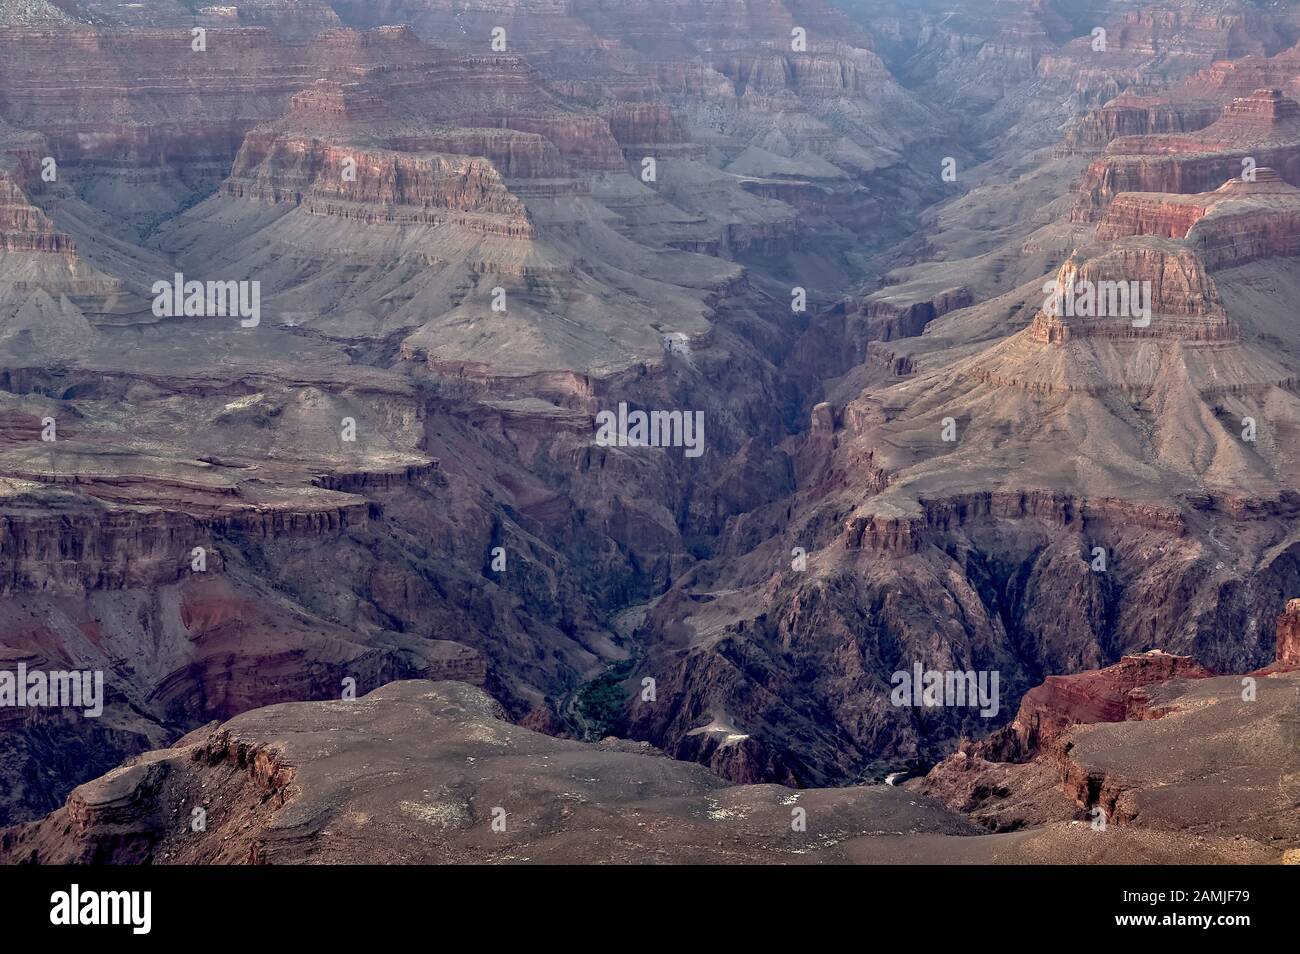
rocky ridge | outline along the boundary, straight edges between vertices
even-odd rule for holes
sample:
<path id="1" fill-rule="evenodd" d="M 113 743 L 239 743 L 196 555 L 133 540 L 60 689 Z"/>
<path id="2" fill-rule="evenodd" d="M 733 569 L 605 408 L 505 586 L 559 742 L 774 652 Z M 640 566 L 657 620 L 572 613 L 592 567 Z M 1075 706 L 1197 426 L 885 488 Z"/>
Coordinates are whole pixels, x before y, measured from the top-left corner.
<path id="1" fill-rule="evenodd" d="M 1295 762 L 1294 662 L 1289 660 L 1289 629 L 1293 622 L 1292 600 L 1278 622 L 1276 664 L 1247 677 L 1217 677 L 1190 659 L 1152 651 L 1098 671 L 1051 679 L 1025 696 L 1014 721 L 985 740 L 966 744 L 910 787 L 939 798 L 997 831 L 1085 814 L 1103 832 L 1111 825 L 1243 834 L 1280 843 L 1286 851 L 1300 833 L 1294 823 L 1295 794 L 1290 778 Z M 1218 808 L 1226 772 L 1235 775 L 1234 811 L 1226 814 Z M 1189 732 L 1207 740 L 1204 746 L 1179 745 Z"/>
<path id="2" fill-rule="evenodd" d="M 935 801 L 886 786 L 792 792 L 773 785 L 728 786 L 702 768 L 669 760 L 651 747 L 613 740 L 592 745 L 550 738 L 506 722 L 490 696 L 461 683 L 398 682 L 353 701 L 284 704 L 192 732 L 172 748 L 150 753 L 76 789 L 65 806 L 42 821 L 0 832 L 0 859 L 13 863 L 287 864 L 300 863 L 654 863 L 882 863 L 927 860 L 973 863 L 1010 863 L 1046 860 L 1157 861 L 1179 858 L 1201 862 L 1276 862 L 1280 852 L 1273 843 L 1213 836 L 1193 839 L 1123 825 L 1101 839 L 1086 828 L 1061 824 L 1010 836 L 985 834 Z M 356 772 L 360 762 L 383 771 L 382 786 Z M 189 822 L 202 811 L 204 824 L 197 833 Z M 803 827 L 789 820 L 802 811 Z"/>

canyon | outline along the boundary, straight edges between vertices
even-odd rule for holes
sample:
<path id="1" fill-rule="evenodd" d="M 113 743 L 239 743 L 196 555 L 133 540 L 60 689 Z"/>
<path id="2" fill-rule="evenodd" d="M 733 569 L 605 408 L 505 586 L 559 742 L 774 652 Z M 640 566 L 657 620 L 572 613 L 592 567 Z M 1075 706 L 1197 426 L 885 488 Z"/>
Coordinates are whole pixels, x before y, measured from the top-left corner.
<path id="1" fill-rule="evenodd" d="M 0 0 L 0 668 L 104 672 L 104 716 L 0 706 L 0 861 L 49 863 L 682 862 L 1277 862 L 1300 846 L 1295 727 L 1300 638 L 1300 73 L 1300 10 L 1251 0 L 1013 0 L 995 5 L 905 0 L 513 0 L 492 4 L 413 0 L 252 0 L 207 8 L 174 1 Z M 1000 712 L 891 703 L 890 675 L 911 669 L 1000 674 Z M 200 281 L 257 283 L 261 317 L 159 314 L 154 287 L 178 274 Z M 702 449 L 595 440 L 595 421 L 621 407 L 699 415 Z M 1099 312 L 1052 307 L 1061 295 L 1132 287 Z"/>
<path id="2" fill-rule="evenodd" d="M 149 752 L 74 790 L 66 804 L 44 819 L 0 832 L 0 861 L 47 864 L 552 863 L 797 863 L 801 864 L 1274 863 L 1300 833 L 1296 799 L 1299 665 L 1286 662 L 1300 617 L 1297 599 L 1278 620 L 1278 660 L 1260 678 L 1258 693 L 1238 695 L 1238 679 L 1213 675 L 1189 658 L 1150 651 L 1100 670 L 1049 679 L 1025 695 L 1014 721 L 982 742 L 966 743 L 922 778 L 907 783 L 793 790 L 770 784 L 731 785 L 703 767 L 669 758 L 649 743 L 610 738 L 593 744 L 554 738 L 511 723 L 492 697 L 468 683 L 415 680 L 389 683 L 355 700 L 278 704 L 197 729 L 167 748 Z M 1238 816 L 1224 811 L 1228 798 L 1248 809 Z"/>

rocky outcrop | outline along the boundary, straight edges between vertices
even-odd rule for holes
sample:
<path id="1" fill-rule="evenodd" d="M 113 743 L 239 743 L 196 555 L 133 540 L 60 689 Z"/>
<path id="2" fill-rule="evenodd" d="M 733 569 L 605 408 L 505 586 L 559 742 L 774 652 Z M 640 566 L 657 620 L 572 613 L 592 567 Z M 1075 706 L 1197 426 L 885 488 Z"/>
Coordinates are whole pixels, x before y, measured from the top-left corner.
<path id="1" fill-rule="evenodd" d="M 1065 138 L 1065 149 L 1083 152 L 1101 149 L 1120 137 L 1188 133 L 1202 129 L 1217 120 L 1222 114 L 1222 105 L 1214 101 L 1170 102 L 1159 97 L 1125 93 L 1101 107 L 1090 111 L 1069 130 Z"/>
<path id="2" fill-rule="evenodd" d="M 1218 342 L 1235 340 L 1239 334 L 1236 324 L 1227 316 L 1215 284 L 1200 256 L 1188 248 L 1139 241 L 1117 242 L 1096 256 L 1077 254 L 1061 266 L 1049 304 L 1036 313 L 1028 334 L 1033 340 L 1058 346 L 1075 337 L 1116 337 L 1121 338 L 1170 337 L 1189 342 Z"/>
<path id="3" fill-rule="evenodd" d="M 1098 240 L 1104 241 L 1131 235 L 1152 235 L 1178 239 L 1184 238 L 1194 225 L 1209 212 L 1211 204 L 1203 201 L 1199 202 L 1187 197 L 1156 193 L 1121 193 L 1112 201 L 1095 234 Z"/>
<path id="4" fill-rule="evenodd" d="M 75 253 L 75 244 L 69 235 L 58 230 L 44 213 L 33 205 L 10 173 L 0 172 L 0 250 L 6 253 L 35 252 L 63 256 L 70 265 Z"/>
<path id="5" fill-rule="evenodd" d="M 888 294 L 888 288 L 863 299 L 857 306 L 857 314 L 865 319 L 872 340 L 889 341 L 899 338 L 920 335 L 929 323 L 951 311 L 973 304 L 973 297 L 968 289 L 961 287 L 942 290 L 925 301 L 899 300 Z"/>
<path id="6" fill-rule="evenodd" d="M 1277 635 L 1276 662 L 1281 666 L 1300 667 L 1300 599 L 1293 599 L 1288 601 L 1284 612 L 1278 618 L 1276 623 Z"/>
<path id="7" fill-rule="evenodd" d="M 1044 683 L 1025 694 L 1014 721 L 988 739 L 976 744 L 971 751 L 986 760 L 1004 762 L 1027 761 L 1048 750 L 1074 725 L 1151 718 L 1150 699 L 1141 690 L 1148 685 L 1164 683 L 1170 680 L 1207 678 L 1213 674 L 1190 657 L 1172 655 L 1154 650 L 1143 654 L 1124 657 L 1115 665 L 1096 671 L 1064 676 L 1049 676 Z"/>
<path id="8" fill-rule="evenodd" d="M 1136 505 L 1114 499 L 1080 499 L 1063 493 L 1026 491 L 1014 493 L 991 492 L 920 501 L 922 514 L 904 517 L 856 516 L 847 522 L 842 539 L 846 547 L 902 554 L 914 553 L 950 532 L 980 521 L 1035 519 L 1060 527 L 1081 527 L 1096 521 L 1115 521 L 1179 535 L 1185 532 L 1184 519 L 1176 509 Z"/>
<path id="9" fill-rule="evenodd" d="M 1254 695 L 1243 692 L 1241 678 L 1201 679 L 1149 685 L 1145 691 L 1157 702 L 1143 720 L 1078 727 L 1057 743 L 1047 758 L 1055 766 L 1063 793 L 1092 817 L 1103 817 L 1108 825 L 1169 830 L 1199 823 L 1220 799 L 1223 772 L 1239 779 L 1255 772 L 1261 777 L 1234 790 L 1233 803 L 1245 810 L 1215 821 L 1220 829 L 1244 837 L 1268 837 L 1286 846 L 1299 835 L 1286 792 L 1286 779 L 1296 768 L 1294 717 L 1287 712 L 1288 698 L 1297 688 L 1294 674 L 1261 680 Z M 1252 749 L 1249 739 L 1260 740 L 1260 747 Z"/>
<path id="10" fill-rule="evenodd" d="M 1193 818 L 1188 807 L 1209 798 L 1224 759 L 1255 765 L 1256 755 L 1242 755 L 1239 741 L 1243 732 L 1269 746 L 1282 746 L 1280 771 L 1287 772 L 1295 757 L 1285 723 L 1285 698 L 1294 686 L 1280 681 L 1295 665 L 1293 644 L 1300 629 L 1300 600 L 1290 600 L 1278 621 L 1277 663 L 1247 679 L 1218 678 L 1191 658 L 1152 651 L 1127 657 L 1104 669 L 1065 676 L 1052 676 L 1024 696 L 1015 720 L 983 740 L 963 742 L 955 754 L 934 767 L 916 787 L 998 829 L 1068 817 L 1081 809 L 1112 824 L 1158 827 L 1178 826 Z M 1242 795 L 1259 803 L 1260 817 L 1240 823 L 1245 829 L 1261 824 L 1279 838 L 1296 834 L 1286 825 L 1276 827 L 1285 800 L 1275 800 L 1267 783 Z M 1159 727 L 1140 727 L 1159 720 Z"/>
<path id="11" fill-rule="evenodd" d="M 222 187 L 230 197 L 292 203 L 312 215 L 333 216 L 370 223 L 441 224 L 450 220 L 468 228 L 511 237 L 529 237 L 534 233 L 523 204 L 507 190 L 497 170 L 485 160 L 450 156 L 419 156 L 389 151 L 366 150 L 342 144 L 276 138 L 269 143 L 252 134 L 239 153 L 231 176 Z"/>
<path id="12" fill-rule="evenodd" d="M 0 339 L 24 337 L 23 346 L 50 354 L 81 349 L 95 337 L 83 314 L 101 316 L 111 312 L 131 310 L 119 301 L 127 297 L 123 281 L 94 267 L 79 256 L 72 234 L 58 227 L 39 203 L 48 200 L 50 190 L 40 179 L 41 158 L 27 151 L 25 142 L 16 152 L 17 160 L 10 169 L 0 169 L 0 252 L 8 266 L 0 283 Z"/>
<path id="13" fill-rule="evenodd" d="M 145 754 L 78 788 L 48 820 L 0 831 L 0 862 L 134 864 L 285 864 L 299 862 L 476 863 L 517 860 L 521 853 L 551 862 L 718 861 L 773 861 L 812 851 L 814 861 L 845 861 L 839 842 L 868 830 L 969 836 L 979 830 L 935 804 L 880 787 L 791 794 L 772 786 L 731 787 L 699 766 L 669 760 L 648 746 L 617 741 L 588 744 L 546 737 L 506 721 L 498 704 L 483 692 L 460 682 L 396 682 L 351 701 L 286 704 L 256 711 L 192 732 L 173 747 Z M 792 832 L 790 798 L 797 798 L 811 819 L 806 837 Z M 176 822 L 176 813 L 202 811 L 206 823 L 198 836 Z M 556 811 L 556 786 L 573 795 Z M 360 819 L 366 830 L 362 839 L 351 830 Z"/>
<path id="14" fill-rule="evenodd" d="M 1262 258 L 1300 255 L 1300 190 L 1283 181 L 1273 169 L 1259 168 L 1247 179 L 1235 178 L 1213 192 L 1192 196 L 1132 193 L 1117 195 L 1095 233 L 1099 240 L 1110 240 L 1131 235 L 1153 235 L 1186 240 L 1209 269 L 1229 267 Z"/>
<path id="15" fill-rule="evenodd" d="M 1196 193 L 1209 192 L 1225 181 L 1242 173 L 1244 163 L 1274 169 L 1281 178 L 1293 184 L 1300 183 L 1300 105 L 1277 89 L 1260 89 L 1225 106 L 1220 119 L 1203 129 L 1187 134 L 1140 135 L 1111 140 L 1104 154 L 1089 164 L 1079 184 L 1077 201 L 1071 217 L 1074 222 L 1100 221 L 1115 196 L 1123 192 Z"/>
<path id="16" fill-rule="evenodd" d="M 313 478 L 313 484 L 328 490 L 349 494 L 361 494 L 388 491 L 409 486 L 429 486 L 436 483 L 440 477 L 438 462 L 433 461 L 392 470 L 366 470 L 350 472 L 339 472 L 319 475 Z"/>

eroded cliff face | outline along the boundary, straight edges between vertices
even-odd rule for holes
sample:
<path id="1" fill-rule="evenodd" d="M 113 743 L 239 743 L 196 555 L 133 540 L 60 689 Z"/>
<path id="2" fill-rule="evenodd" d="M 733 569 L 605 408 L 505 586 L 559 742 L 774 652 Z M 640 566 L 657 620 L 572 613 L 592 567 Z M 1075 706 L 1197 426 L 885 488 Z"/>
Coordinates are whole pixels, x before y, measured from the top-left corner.
<path id="1" fill-rule="evenodd" d="M 1255 336 L 1267 322 L 1235 308 L 1247 280 L 1228 270 L 1261 260 L 1276 270 L 1293 252 L 1287 221 L 1291 173 L 1266 167 L 1241 177 L 1244 154 L 1284 155 L 1291 146 L 1294 105 L 1277 89 L 1208 89 L 1201 77 L 1198 100 L 1142 103 L 1084 116 L 1073 145 L 1111 144 L 1080 180 L 1098 214 L 1069 216 L 1068 198 L 1034 222 L 981 242 L 956 235 L 980 220 L 971 203 L 1008 201 L 1016 190 L 988 181 L 931 222 L 935 230 L 917 256 L 943 249 L 944 265 L 900 267 L 858 303 L 828 312 L 814 327 L 840 344 L 839 353 L 808 335 L 798 360 L 844 371 L 794 456 L 798 484 L 786 508 L 748 514 L 710 560 L 676 585 L 647 618 L 650 655 L 628 682 L 628 729 L 683 757 L 699 758 L 736 781 L 755 771 L 813 786 L 835 777 L 879 777 L 887 767 L 931 760 L 964 731 L 980 736 L 998 724 L 959 706 L 918 711 L 890 703 L 890 676 L 920 660 L 928 670 L 999 673 L 1007 698 L 1016 699 L 1044 675 L 1093 668 L 1154 646 L 1189 656 L 1187 666 L 1242 672 L 1272 659 L 1271 619 L 1296 577 L 1295 478 L 1289 423 L 1296 379 L 1292 347 L 1279 354 Z M 1051 312 L 1043 302 L 1048 288 L 1106 289 L 1121 282 L 1141 285 L 1141 310 Z M 1163 164 L 1154 178 L 1090 193 L 1098 168 L 1114 174 L 1130 156 Z M 1237 48 L 1289 78 L 1295 74 L 1281 33 Z M 1013 247 L 1023 257 L 1055 250 L 990 284 L 984 256 Z M 1279 425 L 1270 447 L 1250 446 L 1228 422 L 1267 418 Z M 668 706 L 634 698 L 635 685 L 648 674 L 671 694 Z M 1114 140 L 1103 124 L 1127 122 L 1122 108 L 1142 109 L 1132 128 L 1141 140 Z M 1280 547 L 1261 561 L 1255 543 L 1221 544 L 1226 527 Z M 1069 169 L 1069 151 L 1046 162 Z M 1046 72 L 1067 69 L 1065 53 Z"/>
<path id="2" fill-rule="evenodd" d="M 365 150 L 313 141 L 279 141 L 268 145 L 247 141 L 224 188 L 233 197 L 293 203 L 313 215 L 339 216 L 369 223 L 397 220 L 403 207 L 407 208 L 406 220 L 435 226 L 451 219 L 472 229 L 496 230 L 507 236 L 527 237 L 531 232 L 524 205 L 506 189 L 499 173 L 489 163 L 468 158 L 414 157 L 406 153 Z M 343 172 L 354 164 L 358 178 L 345 180 Z"/>
<path id="3" fill-rule="evenodd" d="M 1099 221 L 1116 194 L 1127 192 L 1187 193 L 1208 192 L 1246 169 L 1252 174 L 1255 167 L 1269 167 L 1290 184 L 1300 180 L 1300 106 L 1278 88 L 1264 88 L 1226 103 L 1218 121 L 1186 135 L 1152 134 L 1121 137 L 1109 141 L 1102 156 L 1090 163 L 1079 186 L 1079 196 L 1072 217 L 1075 222 Z"/>
<path id="4" fill-rule="evenodd" d="M 106 673 L 113 725 L 86 720 L 71 734 L 103 757 L 53 756 L 54 733 L 40 727 L 8 737 L 5 763 L 33 781 L 7 790 L 6 819 L 47 811 L 70 781 L 199 722 L 290 698 L 332 697 L 402 675 L 466 679 L 490 686 L 515 718 L 562 731 L 557 712 L 565 695 L 627 653 L 607 624 L 609 609 L 649 599 L 680 573 L 729 518 L 790 490 L 789 462 L 777 447 L 798 392 L 777 376 L 781 309 L 733 262 L 675 248 L 666 237 L 725 253 L 790 250 L 797 210 L 716 170 L 670 108 L 632 83 L 617 100 L 575 100 L 550 88 L 518 53 L 437 50 L 404 27 L 357 31 L 329 23 L 307 42 L 293 30 L 211 22 L 204 52 L 166 15 L 152 29 L 7 27 L 14 74 L 6 86 L 5 259 L 2 589 L 14 623 L 4 657 L 16 665 L 92 668 Z M 681 468 L 682 455 L 592 446 L 592 415 L 616 403 L 703 409 L 710 449 L 725 463 L 700 473 Z M 259 282 L 262 316 L 174 322 L 151 308 L 152 286 L 185 271 L 190 278 Z M 636 181 L 644 148 L 683 170 L 670 178 L 672 202 Z M 490 305 L 495 286 L 505 285 L 511 310 L 495 317 L 489 345 L 468 314 L 498 315 Z M 77 61 L 55 88 L 35 89 L 31 75 Z M 111 103 L 85 92 L 91 75 L 113 78 Z M 191 99 L 183 115 L 159 105 L 179 88 Z M 682 332 L 690 352 L 666 353 L 665 333 Z M 552 340 L 528 361 L 537 329 Z M 813 68 L 799 84 L 823 87 Z"/>
<path id="5" fill-rule="evenodd" d="M 1024 863 L 1044 860 L 1274 862 L 1281 856 L 1267 826 L 1256 822 L 1251 838 L 1116 826 L 1103 842 L 1085 828 L 1060 823 L 1013 839 L 987 833 L 933 799 L 885 785 L 789 792 L 776 786 L 729 786 L 701 767 L 668 759 L 652 747 L 613 739 L 593 744 L 551 738 L 507 722 L 491 697 L 464 683 L 408 681 L 388 684 L 355 701 L 281 704 L 196 730 L 170 747 L 137 758 L 75 789 L 64 805 L 41 821 L 0 830 L 0 862 L 36 864 L 113 864 L 474 863 L 528 860 L 556 863 L 868 863 L 922 861 Z M 792 807 L 803 810 L 807 830 L 791 830 Z M 204 819 L 200 831 L 176 822 L 179 813 Z M 560 810 L 554 805 L 556 787 L 568 793 Z M 504 810 L 505 830 L 492 828 Z"/>
<path id="6" fill-rule="evenodd" d="M 1288 600 L 1285 611 L 1277 620 L 1277 637 L 1276 660 L 1280 666 L 1300 666 L 1300 600 Z"/>
<path id="7" fill-rule="evenodd" d="M 1121 721 L 1145 718 L 1150 714 L 1148 696 L 1135 690 L 1174 679 L 1199 679 L 1214 675 L 1190 657 L 1151 651 L 1141 655 L 1124 657 L 1119 663 L 1101 670 L 1068 676 L 1052 676 L 1024 696 L 1012 723 L 976 746 L 977 753 L 992 761 L 1015 762 L 1026 761 L 1052 748 L 1071 725 Z"/>
<path id="8" fill-rule="evenodd" d="M 1187 239 L 1208 269 L 1228 268 L 1261 258 L 1290 257 L 1300 251 L 1300 226 L 1297 222 L 1299 190 L 1284 182 L 1272 168 L 1255 169 L 1248 180 L 1234 178 L 1211 193 L 1189 196 L 1159 193 L 1124 193 L 1115 198 L 1095 233 L 1102 240 L 1132 235 L 1155 235 L 1175 239 Z"/>
<path id="9" fill-rule="evenodd" d="M 1295 794 L 1287 777 L 1295 763 L 1295 711 L 1287 696 L 1294 691 L 1292 666 L 1285 662 L 1292 601 L 1278 621 L 1278 657 L 1272 666 L 1244 677 L 1217 677 L 1187 657 L 1152 651 L 1097 671 L 1050 679 L 1024 696 L 1015 721 L 982 741 L 963 742 L 956 753 L 907 786 L 940 799 L 996 831 L 1059 820 L 1087 818 L 1093 831 L 1107 832 L 1109 826 L 1170 831 L 1230 830 L 1238 837 L 1266 838 L 1288 847 L 1300 832 L 1294 820 Z M 1215 809 L 1225 770 L 1250 778 L 1233 793 L 1249 810 L 1224 820 Z M 1241 752 L 1247 735 L 1272 753 L 1266 757 Z"/>

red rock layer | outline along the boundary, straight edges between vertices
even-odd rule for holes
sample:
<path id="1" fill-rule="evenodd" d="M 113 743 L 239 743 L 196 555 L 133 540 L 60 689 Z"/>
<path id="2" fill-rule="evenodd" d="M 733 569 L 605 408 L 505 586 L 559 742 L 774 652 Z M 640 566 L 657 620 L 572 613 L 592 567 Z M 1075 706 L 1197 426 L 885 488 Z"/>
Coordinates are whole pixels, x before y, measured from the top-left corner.
<path id="1" fill-rule="evenodd" d="M 72 25 L 58 30 L 0 27 L 0 113 L 15 126 L 42 130 L 60 162 L 119 160 L 138 166 L 184 160 L 230 161 L 250 128 L 284 115 L 296 93 L 295 110 L 321 120 L 374 120 L 388 114 L 388 98 L 400 98 L 410 115 L 456 125 L 508 129 L 540 134 L 555 143 L 560 152 L 583 169 L 623 170 L 623 155 L 604 117 L 569 108 L 543 89 L 525 61 L 512 53 L 454 56 L 420 41 L 409 27 L 381 27 L 364 33 L 349 29 L 327 29 L 307 43 L 288 43 L 265 28 L 209 29 L 206 52 L 193 52 L 189 30 L 104 30 Z M 374 86 L 365 96 L 339 89 L 360 79 Z M 313 86 L 323 76 L 336 85 Z"/>
<path id="2" fill-rule="evenodd" d="M 1071 220 L 1081 222 L 1100 221 L 1113 198 L 1121 192 L 1205 193 L 1242 172 L 1242 160 L 1250 157 L 1257 167 L 1270 167 L 1289 183 L 1300 183 L 1300 106 L 1276 89 L 1260 89 L 1227 105 L 1220 120 L 1198 132 L 1182 135 L 1150 135 L 1123 137 L 1110 142 L 1105 154 L 1089 164 L 1082 177 Z"/>
<path id="3" fill-rule="evenodd" d="M 1131 94 L 1124 94 L 1109 103 L 1088 113 L 1067 134 L 1065 144 L 1067 150 L 1085 150 L 1103 147 L 1120 137 L 1193 132 L 1211 124 L 1222 115 L 1222 105 L 1212 102 L 1171 103 L 1152 97 L 1142 97 Z"/>
<path id="4" fill-rule="evenodd" d="M 605 120 L 598 116 L 578 113 L 554 113 L 547 114 L 514 114 L 496 115 L 484 113 L 470 113 L 457 118 L 461 125 L 476 127 L 501 127 L 539 135 L 554 143 L 565 159 L 579 168 L 594 171 L 624 171 L 626 167 L 623 155 Z"/>
<path id="5" fill-rule="evenodd" d="M 436 225 L 451 220 L 477 230 L 518 237 L 533 235 L 524 204 L 507 190 L 497 170 L 485 159 L 436 155 L 416 156 L 397 152 L 362 149 L 314 140 L 289 139 L 253 132 L 248 138 L 223 189 L 230 196 L 299 205 L 313 214 L 353 218 L 368 222 L 404 222 Z M 356 180 L 345 180 L 343 171 L 355 163 Z"/>
<path id="6" fill-rule="evenodd" d="M 292 96 L 290 112 L 301 117 L 328 120 L 375 120 L 389 117 L 390 110 L 386 101 L 379 95 L 356 84 L 345 85 L 331 80 L 318 80 L 314 85 Z"/>
<path id="7" fill-rule="evenodd" d="M 1126 13 L 1114 23 L 1108 32 L 1108 41 L 1112 37 L 1120 50 L 1154 56 L 1168 53 L 1173 46 L 1179 54 L 1234 58 L 1272 53 L 1284 45 L 1284 39 L 1277 29 L 1274 18 L 1265 13 L 1202 11 L 1169 5 L 1149 5 Z"/>
<path id="8" fill-rule="evenodd" d="M 607 122 L 611 132 L 627 155 L 636 153 L 649 154 L 648 150 L 662 151 L 665 147 L 678 145 L 689 148 L 689 155 L 703 156 L 704 147 L 689 143 L 680 123 L 676 119 L 667 104 L 659 102 L 621 102 L 604 107 L 601 111 Z"/>
<path id="9" fill-rule="evenodd" d="M 1118 663 L 1103 669 L 1063 676 L 1051 676 L 1024 696 L 1016 717 L 1011 724 L 977 747 L 985 758 L 995 761 L 1023 761 L 1050 747 L 1071 725 L 1104 722 L 1117 722 L 1146 718 L 1146 698 L 1138 689 L 1178 678 L 1193 679 L 1214 675 L 1190 658 L 1154 651 L 1136 656 L 1126 656 Z"/>
<path id="10" fill-rule="evenodd" d="M 503 177 L 510 179 L 552 179 L 569 177 L 573 174 L 552 142 L 537 134 L 502 128 L 448 128 L 432 132 L 404 132 L 385 137 L 388 147 L 401 152 L 436 152 L 488 158 Z"/>
<path id="11" fill-rule="evenodd" d="M 1178 201 L 1174 195 L 1157 193 L 1121 193 L 1112 201 L 1095 233 L 1097 240 L 1104 241 L 1135 235 L 1151 235 L 1174 239 L 1184 239 L 1191 229 L 1213 206 L 1213 201 Z"/>
<path id="12" fill-rule="evenodd" d="M 276 137 L 303 140 L 317 139 L 338 143 L 350 142 L 406 153 L 442 153 L 487 158 L 507 179 L 564 178 L 574 174 L 553 143 L 541 135 L 500 126 L 494 119 L 490 128 L 452 125 L 443 122 L 438 108 L 424 108 L 411 117 L 412 103 L 403 104 L 403 116 L 394 116 L 389 100 L 400 92 L 409 92 L 401 71 L 366 72 L 361 80 L 344 83 L 323 79 L 293 97 L 290 112 L 284 120 L 254 130 L 249 136 L 264 145 Z M 433 119 L 420 119 L 427 112 Z"/>
<path id="13" fill-rule="evenodd" d="M 1262 208 L 1234 214 L 1222 214 L 1199 224 L 1190 236 L 1208 268 L 1221 268 L 1240 264 L 1260 258 L 1294 256 L 1300 254 L 1300 208 L 1271 210 Z"/>
<path id="14" fill-rule="evenodd" d="M 1097 229 L 1096 238 L 1106 241 L 1133 235 L 1152 235 L 1174 239 L 1187 239 L 1207 268 L 1225 267 L 1264 257 L 1286 257 L 1300 254 L 1300 190 L 1282 181 L 1273 169 L 1258 168 L 1254 182 L 1234 178 L 1214 192 L 1189 197 L 1169 194 L 1127 193 L 1116 196 Z"/>

